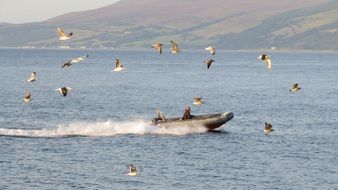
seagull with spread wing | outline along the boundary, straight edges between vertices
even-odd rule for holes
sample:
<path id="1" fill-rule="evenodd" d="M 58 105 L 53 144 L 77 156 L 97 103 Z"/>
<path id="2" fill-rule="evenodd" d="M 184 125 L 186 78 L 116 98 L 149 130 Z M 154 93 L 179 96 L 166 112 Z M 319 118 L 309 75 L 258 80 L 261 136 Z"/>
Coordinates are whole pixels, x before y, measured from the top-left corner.
<path id="1" fill-rule="evenodd" d="M 294 84 L 293 84 L 291 89 L 289 90 L 292 92 L 296 92 L 300 90 L 302 88 L 300 88 L 298 83 Z"/>
<path id="2" fill-rule="evenodd" d="M 194 100 L 193 104 L 199 106 L 205 103 L 203 102 L 201 97 L 195 97 Z"/>
<path id="3" fill-rule="evenodd" d="M 69 88 L 71 87 L 62 87 L 54 90 L 61 92 L 59 93 L 62 94 L 64 97 L 67 96 L 68 92 L 73 89 Z"/>
<path id="4" fill-rule="evenodd" d="M 124 70 L 124 67 L 121 62 L 119 58 L 116 58 L 114 71 L 117 72 Z"/>
<path id="5" fill-rule="evenodd" d="M 164 45 L 160 43 L 156 43 L 157 44 L 153 44 L 151 47 L 158 51 L 161 55 L 162 54 L 163 46 Z"/>
<path id="6" fill-rule="evenodd" d="M 214 46 L 210 46 L 204 49 L 208 51 L 212 54 L 213 55 L 214 55 L 216 51 L 215 47 Z"/>
<path id="7" fill-rule="evenodd" d="M 77 57 L 73 58 L 70 60 L 64 63 L 61 68 L 68 67 L 75 63 L 78 63 L 85 60 L 85 59 L 89 57 L 88 53 L 87 55 L 81 57 Z"/>
<path id="8" fill-rule="evenodd" d="M 207 69 L 209 69 L 212 63 L 216 61 L 212 59 L 209 59 L 203 62 L 207 64 Z"/>
<path id="9" fill-rule="evenodd" d="M 259 56 L 258 59 L 261 59 L 264 63 L 267 68 L 267 69 L 271 70 L 272 68 L 272 64 L 270 56 L 266 54 L 263 54 Z"/>
<path id="10" fill-rule="evenodd" d="M 171 44 L 172 44 L 171 53 L 176 54 L 180 52 L 180 48 L 179 50 L 178 46 L 174 41 L 170 40 Z"/>
<path id="11" fill-rule="evenodd" d="M 273 131 L 271 123 L 269 123 L 265 122 L 264 133 L 269 133 Z"/>
<path id="12" fill-rule="evenodd" d="M 57 29 L 58 37 L 58 39 L 61 41 L 63 41 L 71 39 L 71 37 L 73 34 L 73 32 L 71 32 L 67 34 L 63 31 L 63 28 L 62 30 L 59 26 Z"/>
<path id="13" fill-rule="evenodd" d="M 37 73 L 33 71 L 30 76 L 29 79 L 26 80 L 29 82 L 33 82 L 37 80 L 36 74 Z"/>

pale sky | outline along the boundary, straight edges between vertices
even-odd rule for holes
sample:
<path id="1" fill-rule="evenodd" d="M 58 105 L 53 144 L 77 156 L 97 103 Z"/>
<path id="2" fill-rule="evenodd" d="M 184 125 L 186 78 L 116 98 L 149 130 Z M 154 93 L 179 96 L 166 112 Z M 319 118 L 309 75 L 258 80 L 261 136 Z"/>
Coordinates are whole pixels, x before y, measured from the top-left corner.
<path id="1" fill-rule="evenodd" d="M 69 12 L 86 10 L 98 8 L 115 3 L 120 0 L 0 0 L 0 23 L 6 22 L 9 23 L 19 23 L 34 22 L 46 20 Z"/>

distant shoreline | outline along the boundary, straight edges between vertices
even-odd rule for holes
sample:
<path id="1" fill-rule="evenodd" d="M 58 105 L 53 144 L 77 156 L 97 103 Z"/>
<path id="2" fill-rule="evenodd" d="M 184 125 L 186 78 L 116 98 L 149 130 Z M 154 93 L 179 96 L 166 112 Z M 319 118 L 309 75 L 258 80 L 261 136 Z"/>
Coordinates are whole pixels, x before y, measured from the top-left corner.
<path id="1" fill-rule="evenodd" d="M 86 50 L 107 51 L 154 51 L 153 49 L 149 48 L 69 48 L 39 47 L 0 47 L 0 49 L 25 49 L 32 50 L 36 49 L 41 50 L 70 50 L 68 51 L 77 50 Z M 338 50 L 323 50 L 303 49 L 240 49 L 236 50 L 226 49 L 217 49 L 217 52 L 267 52 L 271 53 L 276 52 L 305 52 L 303 53 L 309 52 L 309 53 L 313 52 L 334 53 L 338 53 Z M 182 53 L 183 52 L 196 52 L 205 51 L 203 48 L 201 49 L 183 49 Z"/>

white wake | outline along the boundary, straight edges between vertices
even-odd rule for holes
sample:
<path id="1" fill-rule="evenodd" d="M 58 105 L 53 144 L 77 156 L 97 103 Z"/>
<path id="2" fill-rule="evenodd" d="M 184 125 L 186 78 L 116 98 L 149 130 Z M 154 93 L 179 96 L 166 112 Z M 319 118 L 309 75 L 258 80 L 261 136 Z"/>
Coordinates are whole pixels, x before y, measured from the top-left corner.
<path id="1" fill-rule="evenodd" d="M 186 126 L 180 126 L 167 128 L 163 128 L 155 126 L 150 123 L 145 121 L 139 120 L 140 121 L 124 122 L 115 122 L 111 121 L 101 122 L 76 122 L 64 125 L 60 125 L 54 128 L 32 129 L 20 129 L 0 128 L 0 136 L 9 136 L 32 137 L 57 137 L 80 136 L 110 136 L 130 134 L 144 135 L 146 134 L 169 135 L 184 135 L 198 133 L 203 133 L 207 131 L 205 127 L 199 126 L 190 127 Z"/>

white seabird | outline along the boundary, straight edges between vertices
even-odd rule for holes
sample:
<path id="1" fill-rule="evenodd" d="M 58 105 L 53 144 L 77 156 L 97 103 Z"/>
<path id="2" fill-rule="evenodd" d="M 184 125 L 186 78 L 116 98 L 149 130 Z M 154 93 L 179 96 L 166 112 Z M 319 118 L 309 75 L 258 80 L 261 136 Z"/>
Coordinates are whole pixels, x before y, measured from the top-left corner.
<path id="1" fill-rule="evenodd" d="M 272 65 L 271 58 L 266 54 L 262 54 L 257 58 L 260 59 L 264 62 L 264 63 L 266 67 L 270 70 L 272 69 Z"/>
<path id="2" fill-rule="evenodd" d="M 292 92 L 296 92 L 300 90 L 302 88 L 300 88 L 298 83 L 294 84 L 293 84 L 291 89 L 289 90 Z"/>
<path id="3" fill-rule="evenodd" d="M 115 64 L 115 68 L 114 71 L 116 72 L 121 71 L 125 68 L 124 67 L 119 59 L 120 58 L 116 58 Z"/>
<path id="4" fill-rule="evenodd" d="M 67 96 L 68 92 L 73 89 L 69 88 L 71 87 L 62 87 L 54 90 L 61 92 L 59 93 L 63 95 L 63 96 Z"/>
<path id="5" fill-rule="evenodd" d="M 155 49 L 161 54 L 162 54 L 163 46 L 163 44 L 159 43 L 155 43 L 157 44 L 153 44 L 151 47 Z"/>
<path id="6" fill-rule="evenodd" d="M 272 129 L 272 127 L 271 123 L 269 123 L 265 122 L 264 133 L 269 133 L 275 130 Z"/>
<path id="7" fill-rule="evenodd" d="M 171 53 L 176 54 L 180 52 L 180 48 L 179 50 L 178 46 L 174 41 L 170 40 L 171 44 L 172 44 Z"/>
<path id="8" fill-rule="evenodd" d="M 203 62 L 207 64 L 207 69 L 209 69 L 212 63 L 216 61 L 212 59 L 209 59 Z"/>
<path id="9" fill-rule="evenodd" d="M 85 59 L 89 57 L 88 53 L 87 55 L 81 57 L 77 57 L 73 58 L 70 60 L 64 63 L 61 68 L 68 67 L 75 63 L 78 63 L 85 60 Z"/>
<path id="10" fill-rule="evenodd" d="M 29 78 L 29 79 L 26 80 L 29 82 L 33 82 L 37 80 L 36 73 L 37 72 L 32 72 Z"/>
<path id="11" fill-rule="evenodd" d="M 210 46 L 204 49 L 208 51 L 213 55 L 214 55 L 216 50 L 214 46 Z"/>
<path id="12" fill-rule="evenodd" d="M 132 176 L 136 176 L 137 175 L 137 171 L 136 167 L 132 164 L 131 163 L 129 167 L 129 171 L 128 175 Z"/>
<path id="13" fill-rule="evenodd" d="M 194 100 L 193 104 L 198 106 L 204 104 L 204 102 L 203 102 L 201 97 L 195 97 Z"/>
<path id="14" fill-rule="evenodd" d="M 25 91 L 24 96 L 24 100 L 23 98 L 24 102 L 25 103 L 29 103 L 31 100 L 31 95 L 29 91 Z"/>
<path id="15" fill-rule="evenodd" d="M 58 39 L 61 41 L 63 41 L 71 39 L 71 37 L 73 34 L 73 32 L 71 32 L 67 34 L 63 31 L 63 28 L 62 30 L 59 26 L 57 29 L 58 37 Z"/>

